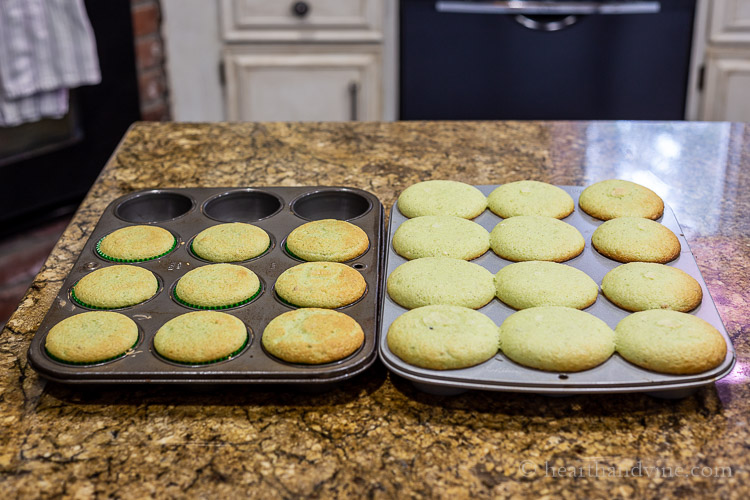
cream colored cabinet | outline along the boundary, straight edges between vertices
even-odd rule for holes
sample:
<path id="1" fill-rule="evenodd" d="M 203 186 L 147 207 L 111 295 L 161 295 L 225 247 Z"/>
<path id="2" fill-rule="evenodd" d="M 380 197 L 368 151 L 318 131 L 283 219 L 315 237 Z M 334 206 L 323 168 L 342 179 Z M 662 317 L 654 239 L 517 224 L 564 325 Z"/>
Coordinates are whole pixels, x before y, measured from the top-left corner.
<path id="1" fill-rule="evenodd" d="M 709 53 L 706 63 L 704 96 L 703 100 L 702 119 L 710 121 L 727 121 L 750 122 L 750 50 L 746 51 L 718 51 Z"/>
<path id="2" fill-rule="evenodd" d="M 223 0 L 222 27 L 225 41 L 261 41 L 369 41 L 378 42 L 382 41 L 384 7 L 386 2 L 381 0 Z"/>
<path id="3" fill-rule="evenodd" d="M 314 121 L 395 120 L 395 11 L 395 0 L 308 0 L 302 1 L 222 0 L 220 15 L 227 119 L 245 121 Z"/>
<path id="4" fill-rule="evenodd" d="M 306 47 L 302 52 L 298 46 L 279 47 L 233 47 L 226 51 L 225 59 L 227 78 L 227 119 L 235 121 L 322 121 L 380 120 L 380 93 L 381 65 L 379 51 L 372 47 L 352 47 L 347 53 L 344 47 Z"/>
<path id="5" fill-rule="evenodd" d="M 694 43 L 694 52 L 699 64 L 695 65 L 695 76 L 691 78 L 698 92 L 692 92 L 692 98 L 696 104 L 693 114 L 689 113 L 688 118 L 713 121 L 733 121 L 750 122 L 750 0 L 699 0 L 699 17 L 696 24 L 696 43 Z"/>
<path id="6" fill-rule="evenodd" d="M 750 0 L 713 0 L 711 3 L 711 13 L 709 38 L 712 44 L 750 44 Z"/>

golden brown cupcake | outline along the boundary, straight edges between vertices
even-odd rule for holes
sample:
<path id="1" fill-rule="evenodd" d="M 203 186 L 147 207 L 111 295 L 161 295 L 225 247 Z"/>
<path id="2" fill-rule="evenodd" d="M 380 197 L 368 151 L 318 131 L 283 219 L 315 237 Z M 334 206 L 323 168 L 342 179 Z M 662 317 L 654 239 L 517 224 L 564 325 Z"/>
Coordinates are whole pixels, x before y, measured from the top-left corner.
<path id="1" fill-rule="evenodd" d="M 352 318 L 341 312 L 317 308 L 306 308 L 287 312 L 275 317 L 267 326 L 263 332 L 262 343 L 265 349 L 274 356 L 291 363 L 314 364 L 329 363 L 343 359 L 355 352 L 364 343 L 364 333 L 360 325 Z"/>
<path id="2" fill-rule="evenodd" d="M 329 262 L 310 262 L 295 266 L 283 272 L 276 281 L 275 290 L 279 297 L 290 304 L 301 307 L 336 308 L 350 304 L 358 300 L 366 292 L 366 283 L 363 277 L 359 272 L 344 264 Z"/>
<path id="3" fill-rule="evenodd" d="M 363 254 L 369 246 L 369 240 L 367 234 L 359 227 L 348 222 L 334 219 L 325 219 L 306 223 L 294 229 L 287 238 L 286 243 L 288 252 L 301 259 L 308 261 L 344 262 L 355 258 Z"/>

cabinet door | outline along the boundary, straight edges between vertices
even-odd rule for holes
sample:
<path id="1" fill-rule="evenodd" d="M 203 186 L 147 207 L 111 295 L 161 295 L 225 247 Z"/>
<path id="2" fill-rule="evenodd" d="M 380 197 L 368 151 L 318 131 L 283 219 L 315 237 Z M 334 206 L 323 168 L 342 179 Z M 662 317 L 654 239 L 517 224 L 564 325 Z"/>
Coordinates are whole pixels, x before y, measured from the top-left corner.
<path id="1" fill-rule="evenodd" d="M 716 53 L 709 55 L 706 64 L 706 84 L 704 96 L 702 119 L 713 121 L 728 121 L 745 122 L 750 121 L 750 52 L 741 53 Z"/>
<path id="2" fill-rule="evenodd" d="M 750 43 L 750 0 L 714 0 L 711 5 L 710 41 L 713 43 L 736 43 L 745 44 Z"/>
<path id="3" fill-rule="evenodd" d="M 227 116 L 229 120 L 246 121 L 323 121 L 380 120 L 380 53 L 374 47 L 371 52 L 353 53 L 299 53 L 299 48 L 288 48 L 292 53 L 254 53 L 252 48 L 236 49 L 224 53 L 227 76 Z"/>

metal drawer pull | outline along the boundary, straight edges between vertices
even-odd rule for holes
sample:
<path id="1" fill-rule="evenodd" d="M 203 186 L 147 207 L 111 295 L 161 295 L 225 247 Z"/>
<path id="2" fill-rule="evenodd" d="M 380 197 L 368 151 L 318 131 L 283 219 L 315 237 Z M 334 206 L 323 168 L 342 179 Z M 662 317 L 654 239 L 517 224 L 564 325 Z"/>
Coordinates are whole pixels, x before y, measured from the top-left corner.
<path id="1" fill-rule="evenodd" d="M 631 14 L 651 14 L 660 12 L 661 6 L 660 1 L 641 1 L 608 3 L 588 2 L 574 2 L 528 1 L 519 0 L 484 2 L 478 2 L 447 0 L 437 0 L 435 6 L 437 12 L 454 13 L 497 14 L 535 15 L 579 15 L 602 14 L 608 15 Z"/>
<path id="2" fill-rule="evenodd" d="M 357 82 L 353 81 L 348 84 L 348 89 L 350 101 L 350 121 L 358 121 L 358 94 L 359 86 Z"/>
<path id="3" fill-rule="evenodd" d="M 310 11 L 310 7 L 308 3 L 304 1 L 297 1 L 292 6 L 292 13 L 296 16 L 300 18 L 304 18 Z"/>

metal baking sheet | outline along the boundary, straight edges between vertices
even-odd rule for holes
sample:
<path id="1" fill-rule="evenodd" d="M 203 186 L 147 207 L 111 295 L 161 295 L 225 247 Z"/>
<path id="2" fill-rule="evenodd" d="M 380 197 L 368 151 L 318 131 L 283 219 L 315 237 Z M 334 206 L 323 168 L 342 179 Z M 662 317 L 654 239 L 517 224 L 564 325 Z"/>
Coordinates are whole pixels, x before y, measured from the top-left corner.
<path id="1" fill-rule="evenodd" d="M 404 362 L 389 350 L 386 338 L 388 329 L 393 321 L 407 310 L 384 294 L 379 352 L 383 362 L 393 372 L 412 381 L 420 389 L 441 394 L 449 394 L 468 389 L 541 393 L 562 395 L 588 393 L 645 392 L 666 397 L 682 397 L 696 388 L 713 382 L 730 373 L 735 362 L 735 351 L 672 209 L 665 206 L 664 216 L 658 220 L 676 234 L 681 244 L 681 255 L 667 265 L 681 269 L 696 279 L 702 288 L 703 298 L 701 305 L 690 313 L 705 320 L 717 328 L 727 342 L 727 356 L 717 368 L 699 374 L 681 376 L 661 374 L 642 369 L 626 361 L 616 353 L 602 365 L 586 371 L 571 373 L 547 372 L 525 367 L 512 361 L 501 352 L 484 363 L 465 369 L 439 371 L 420 368 Z M 584 271 L 600 285 L 605 274 L 621 264 L 598 253 L 591 245 L 591 235 L 603 221 L 591 217 L 578 208 L 578 198 L 584 187 L 561 186 L 575 201 L 574 213 L 562 220 L 578 228 L 586 242 L 583 254 L 563 263 Z M 619 321 L 630 313 L 611 303 L 600 291 L 596 303 L 583 310 L 600 318 L 614 329 Z M 407 260 L 397 254 L 391 243 L 394 232 L 407 218 L 398 210 L 396 202 L 391 212 L 386 251 L 386 277 Z M 515 310 L 495 298 L 479 310 L 500 325 Z M 494 274 L 512 262 L 499 257 L 491 250 L 471 262 L 481 265 Z M 503 219 L 488 210 L 473 220 L 490 231 Z M 488 196 L 499 185 L 478 185 L 478 189 Z"/>
<path id="2" fill-rule="evenodd" d="M 321 186 L 304 187 L 200 188 L 146 190 L 124 196 L 111 203 L 105 210 L 32 341 L 29 350 L 30 364 L 45 378 L 73 384 L 118 383 L 169 383 L 192 384 L 262 383 L 312 385 L 334 384 L 358 374 L 371 365 L 377 357 L 377 337 L 379 329 L 384 225 L 384 209 L 375 195 L 359 189 Z M 275 295 L 273 287 L 279 275 L 287 269 L 302 262 L 284 251 L 285 238 L 293 229 L 306 222 L 324 218 L 345 219 L 363 229 L 370 239 L 370 247 L 363 255 L 345 263 L 360 272 L 366 280 L 367 290 L 364 296 L 353 304 L 337 309 L 358 321 L 366 335 L 363 346 L 350 356 L 340 361 L 323 365 L 307 365 L 286 363 L 265 352 L 260 341 L 262 332 L 271 319 L 295 308 L 284 303 Z M 221 311 L 237 317 L 247 325 L 250 335 L 248 346 L 240 353 L 229 360 L 203 365 L 184 365 L 165 360 L 153 351 L 153 338 L 157 330 L 167 321 L 179 315 L 196 310 L 177 303 L 172 296 L 172 288 L 188 270 L 211 263 L 194 256 L 189 249 L 192 238 L 204 229 L 225 222 L 248 222 L 264 229 L 271 236 L 271 248 L 263 255 L 237 264 L 248 268 L 257 274 L 262 284 L 262 294 L 245 305 Z M 95 251 L 96 242 L 116 229 L 134 224 L 151 224 L 170 230 L 178 239 L 177 249 L 167 255 L 155 260 L 130 264 L 145 268 L 155 273 L 160 282 L 160 290 L 154 298 L 135 306 L 115 310 L 135 320 L 140 330 L 140 339 L 132 353 L 112 361 L 84 366 L 66 364 L 53 360 L 44 349 L 45 338 L 51 327 L 63 319 L 89 310 L 71 301 L 70 288 L 85 275 L 96 269 L 118 264 L 101 258 Z"/>

